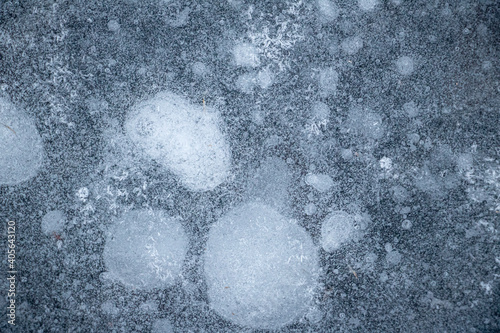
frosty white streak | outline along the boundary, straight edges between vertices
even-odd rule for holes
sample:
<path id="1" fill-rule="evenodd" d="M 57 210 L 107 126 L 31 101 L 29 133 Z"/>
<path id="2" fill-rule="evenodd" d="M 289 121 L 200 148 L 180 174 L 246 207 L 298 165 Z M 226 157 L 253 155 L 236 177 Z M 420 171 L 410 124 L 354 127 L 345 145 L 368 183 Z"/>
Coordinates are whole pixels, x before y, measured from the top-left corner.
<path id="1" fill-rule="evenodd" d="M 8 271 L 7 269 L 8 276 L 7 278 L 9 287 L 7 295 L 7 299 L 8 303 L 7 310 L 8 323 L 11 325 L 15 325 L 16 314 L 15 316 L 16 308 L 15 300 L 16 296 L 16 280 L 15 261 L 16 257 L 15 244 L 16 238 L 15 231 L 15 221 L 8 221 L 7 224 L 8 246 L 7 254 L 8 260 Z"/>

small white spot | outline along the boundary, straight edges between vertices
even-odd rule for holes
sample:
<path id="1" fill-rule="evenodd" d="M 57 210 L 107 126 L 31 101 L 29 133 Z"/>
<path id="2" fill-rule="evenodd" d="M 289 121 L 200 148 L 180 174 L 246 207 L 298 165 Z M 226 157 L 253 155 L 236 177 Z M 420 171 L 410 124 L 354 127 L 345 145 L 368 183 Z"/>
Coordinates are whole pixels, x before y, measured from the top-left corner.
<path id="1" fill-rule="evenodd" d="M 79 199 L 80 200 L 84 202 L 87 200 L 89 193 L 89 192 L 88 188 L 84 187 L 81 187 L 77 192 L 77 194 L 76 194 Z"/>
<path id="2" fill-rule="evenodd" d="M 379 162 L 381 168 L 386 170 L 389 171 L 392 169 L 392 161 L 391 159 L 387 157 L 383 157 Z"/>
<path id="3" fill-rule="evenodd" d="M 120 28 L 120 25 L 117 20 L 110 20 L 107 25 L 108 29 L 113 32 L 117 32 Z"/>
<path id="4" fill-rule="evenodd" d="M 402 75 L 410 75 L 414 70 L 414 62 L 412 58 L 407 56 L 403 56 L 399 58 L 398 58 L 396 62 L 396 67 L 398 72 Z"/>

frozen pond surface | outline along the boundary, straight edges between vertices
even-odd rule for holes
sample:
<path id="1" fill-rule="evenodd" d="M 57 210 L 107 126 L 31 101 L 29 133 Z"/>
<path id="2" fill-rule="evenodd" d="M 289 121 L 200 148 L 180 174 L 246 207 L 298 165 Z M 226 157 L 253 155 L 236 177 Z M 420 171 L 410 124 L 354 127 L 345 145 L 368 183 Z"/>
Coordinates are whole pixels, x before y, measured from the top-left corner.
<path id="1" fill-rule="evenodd" d="M 15 297 L 8 296 L 12 283 L 2 279 L 0 332 L 326 332 L 494 332 L 500 330 L 500 79 L 499 70 L 500 6 L 497 1 L 407 1 L 403 0 L 229 1 L 123 0 L 119 1 L 2 1 L 0 7 L 0 215 L 4 226 L 1 238 L 4 251 L 15 243 Z M 11 325 L 5 311 L 15 298 L 15 326 Z M 10 276 L 6 253 L 0 270 Z M 15 221 L 15 239 L 9 234 L 8 221 Z"/>

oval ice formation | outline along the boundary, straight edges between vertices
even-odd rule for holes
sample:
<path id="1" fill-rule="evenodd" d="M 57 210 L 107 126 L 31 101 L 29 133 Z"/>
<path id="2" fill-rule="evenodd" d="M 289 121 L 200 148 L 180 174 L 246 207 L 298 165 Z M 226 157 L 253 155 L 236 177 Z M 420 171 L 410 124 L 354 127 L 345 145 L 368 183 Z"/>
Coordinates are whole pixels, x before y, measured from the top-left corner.
<path id="1" fill-rule="evenodd" d="M 161 164 L 177 176 L 185 187 L 193 191 L 205 191 L 213 189 L 227 179 L 229 175 L 231 162 L 229 145 L 219 127 L 220 121 L 218 113 L 200 102 L 199 106 L 193 105 L 182 97 L 171 93 L 161 93 L 154 97 L 135 106 L 128 116 L 125 123 L 125 130 L 133 143 L 144 151 L 147 156 Z"/>
<path id="2" fill-rule="evenodd" d="M 342 211 L 335 211 L 326 217 L 322 224 L 321 231 L 321 244 L 323 249 L 328 252 L 331 252 L 338 249 L 341 245 L 347 242 L 352 239 L 355 231 L 355 221 L 353 217 L 347 213 Z"/>
<path id="3" fill-rule="evenodd" d="M 312 174 L 310 173 L 305 176 L 305 181 L 307 185 L 311 186 L 320 192 L 327 192 L 333 187 L 334 183 L 332 179 L 329 175 L 323 174 Z"/>
<path id="4" fill-rule="evenodd" d="M 306 314 L 311 305 L 319 268 L 317 251 L 309 235 L 298 225 L 290 221 L 273 209 L 263 204 L 254 202 L 235 208 L 211 227 L 206 248 L 205 263 L 205 271 L 211 308 L 223 317 L 241 326 L 254 328 L 273 329 L 292 323 Z"/>
<path id="5" fill-rule="evenodd" d="M 43 158 L 43 147 L 42 140 L 34 123 L 26 114 L 4 98 L 0 98 L 0 184 L 11 185 L 15 185 L 34 177 L 42 164 Z"/>
<path id="6" fill-rule="evenodd" d="M 162 211 L 133 210 L 116 219 L 110 229 L 107 238 L 103 254 L 104 260 L 108 273 L 108 277 L 129 287 L 147 290 L 155 288 L 161 288 L 172 284 L 180 271 L 188 248 L 188 239 L 179 221 L 174 218 L 167 216 Z"/>

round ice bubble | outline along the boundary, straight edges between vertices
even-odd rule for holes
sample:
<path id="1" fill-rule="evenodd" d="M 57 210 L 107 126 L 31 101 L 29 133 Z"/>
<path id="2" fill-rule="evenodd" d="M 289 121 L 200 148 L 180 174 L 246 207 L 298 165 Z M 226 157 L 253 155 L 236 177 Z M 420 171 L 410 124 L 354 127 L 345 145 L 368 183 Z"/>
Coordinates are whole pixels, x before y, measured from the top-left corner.
<path id="1" fill-rule="evenodd" d="M 162 211 L 139 210 L 133 210 L 116 219 L 109 230 L 103 254 L 104 262 L 108 272 L 107 277 L 121 283 L 130 288 L 148 290 L 155 288 L 163 288 L 172 284 L 180 272 L 188 248 L 188 239 L 179 221 L 166 215 Z"/>
<path id="2" fill-rule="evenodd" d="M 347 213 L 342 211 L 335 211 L 326 217 L 322 224 L 321 231 L 321 245 L 325 251 L 330 252 L 339 249 L 341 245 L 352 239 L 355 232 L 355 221 L 353 217 Z"/>
<path id="3" fill-rule="evenodd" d="M 43 147 L 42 140 L 34 123 L 22 110 L 16 107 L 6 99 L 0 97 L 0 184 L 9 185 L 15 185 L 30 179 L 36 175 L 42 164 L 43 158 Z"/>
<path id="4" fill-rule="evenodd" d="M 231 164 L 231 158 L 229 146 L 220 128 L 222 123 L 217 112 L 200 100 L 200 105 L 196 106 L 190 103 L 183 97 L 170 93 L 164 92 L 135 106 L 129 114 L 125 123 L 125 130 L 133 143 L 148 157 L 156 161 L 176 175 L 185 187 L 193 191 L 205 191 L 212 190 L 228 178 Z"/>
<path id="5" fill-rule="evenodd" d="M 205 271 L 211 308 L 224 318 L 244 327 L 266 329 L 276 329 L 296 321 L 308 313 L 317 281 L 318 265 L 318 256 L 316 248 L 307 232 L 296 224 L 288 220 L 275 210 L 266 205 L 254 202 L 233 209 L 211 227 L 206 247 L 205 264 Z"/>

